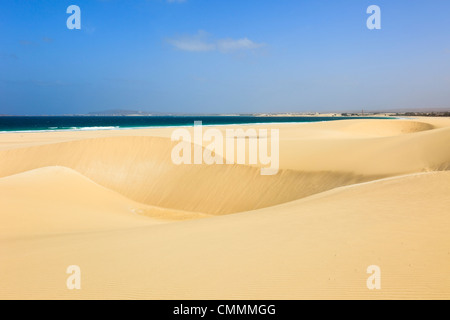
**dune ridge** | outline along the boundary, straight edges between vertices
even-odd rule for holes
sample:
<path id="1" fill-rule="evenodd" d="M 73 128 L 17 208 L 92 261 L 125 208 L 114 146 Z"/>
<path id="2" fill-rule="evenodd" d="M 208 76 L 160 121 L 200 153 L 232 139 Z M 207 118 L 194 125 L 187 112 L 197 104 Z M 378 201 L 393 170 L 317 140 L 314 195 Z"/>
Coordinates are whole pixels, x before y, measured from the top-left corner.
<path id="1" fill-rule="evenodd" d="M 242 165 L 220 165 L 216 166 L 198 165 L 173 165 L 170 152 L 175 144 L 166 138 L 142 137 L 114 137 L 92 139 L 54 144 L 0 152 L 0 177 L 49 166 L 61 166 L 73 169 L 90 179 L 131 199 L 146 204 L 171 209 L 217 215 L 257 209 L 291 201 L 336 187 L 375 179 L 379 177 L 356 175 L 349 172 L 304 172 L 285 170 L 274 176 L 261 176 L 259 168 Z M 23 159 L 18 163 L 16 159 Z"/>

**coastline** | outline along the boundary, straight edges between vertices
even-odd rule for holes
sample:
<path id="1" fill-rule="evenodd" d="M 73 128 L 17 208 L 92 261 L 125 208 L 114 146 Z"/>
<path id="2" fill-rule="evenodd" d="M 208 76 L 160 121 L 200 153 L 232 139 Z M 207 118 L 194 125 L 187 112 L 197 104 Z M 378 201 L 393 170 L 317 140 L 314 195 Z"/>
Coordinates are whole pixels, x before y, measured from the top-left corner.
<path id="1" fill-rule="evenodd" d="M 156 119 L 175 119 L 184 123 L 178 124 L 168 124 L 130 125 L 120 125 L 117 120 L 122 120 L 130 117 L 106 117 L 98 116 L 74 117 L 58 116 L 48 117 L 44 116 L 36 117 L 11 117 L 22 120 L 24 118 L 39 119 L 39 122 L 45 122 L 45 118 L 70 119 L 69 121 L 75 119 L 88 119 L 92 121 L 82 126 L 80 121 L 77 126 L 53 126 L 46 128 L 42 127 L 38 129 L 33 128 L 16 130 L 12 129 L 8 130 L 3 130 L 9 123 L 0 123 L 0 134 L 5 133 L 16 133 L 55 132 L 85 131 L 116 130 L 128 130 L 172 128 L 185 128 L 194 126 L 194 121 L 209 121 L 202 125 L 206 127 L 236 126 L 240 125 L 244 126 L 253 125 L 277 125 L 293 123 L 321 122 L 332 121 L 356 120 L 373 119 L 397 119 L 394 117 L 334 117 L 326 115 L 320 116 L 281 116 L 277 117 L 269 116 L 258 117 L 258 116 L 233 117 L 225 116 L 193 116 L 173 117 L 147 117 L 141 116 L 140 119 L 150 119 L 154 121 Z M 114 122 L 113 119 L 117 122 L 110 125 L 101 125 L 103 121 L 107 121 Z M 216 119 L 230 119 L 230 122 L 221 123 Z M 255 119 L 272 119 L 275 121 L 255 121 Z M 186 119 L 192 120 L 192 124 L 184 124 Z M 279 118 L 284 118 L 286 121 L 280 121 Z M 311 117 L 318 120 L 310 121 Z M 94 118 L 97 121 L 93 123 Z M 238 121 L 244 119 L 243 121 Z"/>

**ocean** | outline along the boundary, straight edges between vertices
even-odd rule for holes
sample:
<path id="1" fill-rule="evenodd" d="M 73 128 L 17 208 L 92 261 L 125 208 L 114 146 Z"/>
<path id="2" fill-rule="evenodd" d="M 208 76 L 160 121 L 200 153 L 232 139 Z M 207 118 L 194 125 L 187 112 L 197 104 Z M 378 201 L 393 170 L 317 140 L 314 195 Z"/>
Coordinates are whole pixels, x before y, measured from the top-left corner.
<path id="1" fill-rule="evenodd" d="M 351 119 L 356 119 L 353 117 L 273 117 L 235 116 L 144 116 L 132 117 L 100 116 L 15 116 L 2 116 L 0 119 L 0 132 L 19 132 L 42 131 L 71 131 L 124 129 L 137 128 L 164 127 L 193 126 L 195 121 L 202 121 L 203 125 L 219 125 L 242 124 L 287 123 L 295 123 L 312 122 L 331 121 Z M 372 117 L 368 118 L 358 117 L 358 119 L 387 119 L 384 117 Z"/>

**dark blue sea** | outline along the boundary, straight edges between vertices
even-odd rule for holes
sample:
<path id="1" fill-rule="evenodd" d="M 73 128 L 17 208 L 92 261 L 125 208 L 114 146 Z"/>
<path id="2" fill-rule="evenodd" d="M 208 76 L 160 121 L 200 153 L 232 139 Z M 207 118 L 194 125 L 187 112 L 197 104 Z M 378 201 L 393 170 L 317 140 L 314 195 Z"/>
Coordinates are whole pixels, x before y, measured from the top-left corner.
<path id="1" fill-rule="evenodd" d="M 0 132 L 42 131 L 79 130 L 104 130 L 138 128 L 161 127 L 193 126 L 195 121 L 202 121 L 204 125 L 254 124 L 265 123 L 295 123 L 310 122 L 331 121 L 351 119 L 356 119 L 353 117 L 266 117 L 242 116 L 142 116 L 134 117 L 126 116 L 122 117 L 112 116 L 27 116 L 20 117 L 12 116 L 4 116 L 0 118 Z M 358 117 L 358 119 L 386 119 L 384 118 L 364 118 Z"/>

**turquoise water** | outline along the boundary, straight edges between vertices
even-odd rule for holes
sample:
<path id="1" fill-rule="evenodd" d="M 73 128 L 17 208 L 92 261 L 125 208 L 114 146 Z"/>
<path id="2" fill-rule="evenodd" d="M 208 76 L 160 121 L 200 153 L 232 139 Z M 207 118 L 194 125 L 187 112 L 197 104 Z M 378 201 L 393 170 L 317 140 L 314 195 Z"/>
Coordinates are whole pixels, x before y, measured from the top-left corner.
<path id="1" fill-rule="evenodd" d="M 81 116 L 72 116 L 50 117 L 45 116 L 33 117 L 11 117 L 0 117 L 0 132 L 43 131 L 78 130 L 105 130 L 135 128 L 160 127 L 193 126 L 195 121 L 202 121 L 204 125 L 254 124 L 265 123 L 291 123 L 312 122 L 331 121 L 351 119 L 356 119 L 351 117 L 264 117 L 242 116 L 183 116 L 133 117 Z M 358 117 L 358 119 L 387 119 L 385 118 L 364 118 Z"/>

